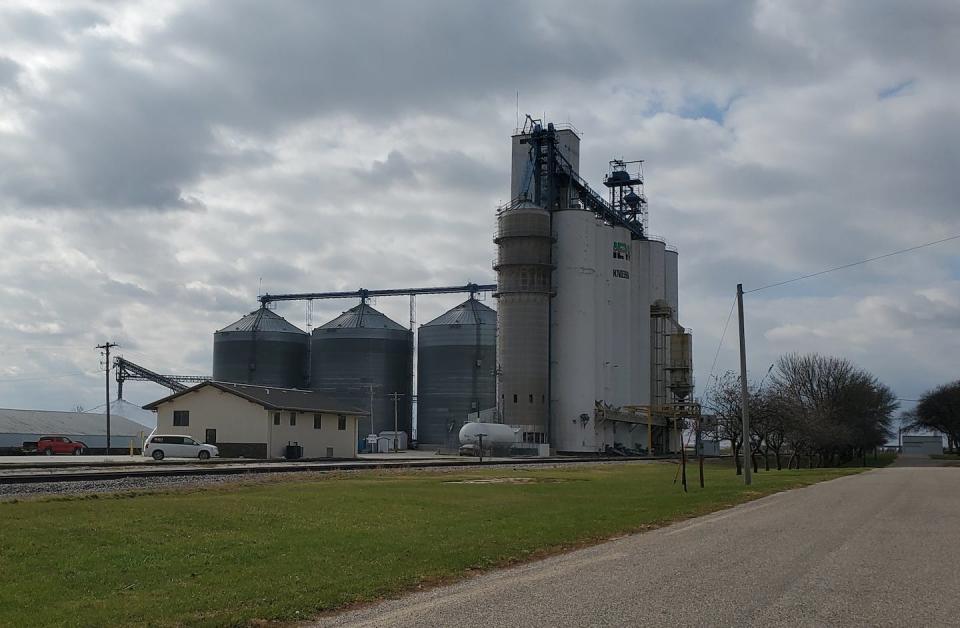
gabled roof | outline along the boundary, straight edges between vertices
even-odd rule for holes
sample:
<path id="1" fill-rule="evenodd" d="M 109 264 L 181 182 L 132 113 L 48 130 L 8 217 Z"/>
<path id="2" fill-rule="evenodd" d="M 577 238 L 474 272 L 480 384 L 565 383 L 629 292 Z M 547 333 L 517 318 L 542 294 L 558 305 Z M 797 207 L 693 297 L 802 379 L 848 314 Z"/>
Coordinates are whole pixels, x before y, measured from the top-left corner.
<path id="1" fill-rule="evenodd" d="M 97 413 L 16 409 L 0 409 L 0 433 L 13 434 L 38 434 L 98 436 L 106 434 L 106 415 Z M 122 417 L 111 414 L 111 434 L 118 437 L 135 436 L 142 431 L 149 431 L 150 428 Z"/>
<path id="2" fill-rule="evenodd" d="M 472 297 L 466 301 L 442 314 L 438 317 L 424 324 L 423 326 L 458 325 L 496 325 L 496 311 L 481 303 Z"/>
<path id="3" fill-rule="evenodd" d="M 343 314 L 317 328 L 319 329 L 352 328 L 389 329 L 391 330 L 409 331 L 407 328 L 394 321 L 379 311 L 364 303 L 362 303 L 342 313 Z"/>
<path id="4" fill-rule="evenodd" d="M 348 414 L 358 416 L 367 416 L 367 412 L 350 406 L 316 391 L 271 387 L 215 381 L 206 381 L 143 406 L 147 410 L 155 410 L 163 404 L 207 386 L 212 386 L 224 392 L 232 394 L 270 410 L 324 413 L 333 414 Z"/>
<path id="5" fill-rule="evenodd" d="M 295 326 L 279 315 L 272 311 L 265 308 L 261 308 L 248 314 L 239 320 L 226 326 L 218 331 L 220 332 L 249 331 L 278 332 L 299 334 L 306 335 L 304 331 Z"/>

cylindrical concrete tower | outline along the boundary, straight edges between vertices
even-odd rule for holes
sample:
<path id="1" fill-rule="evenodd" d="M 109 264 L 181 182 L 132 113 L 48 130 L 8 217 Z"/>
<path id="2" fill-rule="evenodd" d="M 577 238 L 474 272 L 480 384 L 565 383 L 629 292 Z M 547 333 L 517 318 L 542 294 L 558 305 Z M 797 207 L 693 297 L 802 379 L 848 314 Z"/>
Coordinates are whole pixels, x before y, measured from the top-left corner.
<path id="1" fill-rule="evenodd" d="M 553 299 L 552 401 L 553 427 L 550 443 L 560 452 L 591 452 L 596 450 L 596 431 L 594 417 L 598 370 L 598 355 L 604 354 L 596 338 L 598 319 L 604 313 L 595 306 L 595 293 L 598 276 L 597 230 L 603 227 L 592 212 L 576 209 L 554 212 L 554 225 L 557 235 L 553 259 L 558 260 L 554 274 L 555 295 Z"/>
<path id="2" fill-rule="evenodd" d="M 612 301 L 612 275 L 613 263 L 612 254 L 613 230 L 598 220 L 594 229 L 597 276 L 594 288 L 594 307 L 597 311 L 596 332 L 597 355 L 594 367 L 596 385 L 594 395 L 596 400 L 605 401 L 611 398 L 613 393 L 612 379 L 610 373 L 613 360 L 612 353 L 613 314 Z"/>
<path id="3" fill-rule="evenodd" d="M 670 329 L 669 320 L 671 312 L 666 299 L 666 244 L 662 241 L 652 239 L 649 243 L 650 250 L 649 263 L 650 291 L 650 336 L 651 382 L 650 387 L 651 405 L 662 406 L 669 402 L 668 394 L 669 338 Z"/>
<path id="4" fill-rule="evenodd" d="M 633 333 L 631 340 L 631 405 L 650 405 L 650 372 L 651 364 L 650 349 L 650 301 L 649 258 L 650 240 L 638 240 L 632 241 L 631 272 L 631 294 L 632 310 L 631 310 Z"/>
<path id="5" fill-rule="evenodd" d="M 552 269 L 551 250 L 553 239 L 550 214 L 542 208 L 526 202 L 518 206 L 502 210 L 498 218 L 498 229 L 495 241 L 498 246 L 498 258 L 494 265 L 498 275 L 497 312 L 498 405 L 503 422 L 523 428 L 524 432 L 532 434 L 528 439 L 543 442 L 547 439 L 549 380 L 549 326 Z"/>
<path id="6" fill-rule="evenodd" d="M 666 300 L 666 294 L 665 283 L 666 273 L 665 266 L 666 262 L 665 258 L 666 248 L 665 241 L 651 239 L 649 242 L 649 278 L 651 289 L 651 304 L 658 300 Z"/>
<path id="7" fill-rule="evenodd" d="M 671 248 L 666 248 L 664 253 L 665 291 L 665 299 L 673 311 L 673 318 L 679 321 L 678 302 L 678 252 Z"/>
<path id="8" fill-rule="evenodd" d="M 631 373 L 631 354 L 632 338 L 635 326 L 632 314 L 631 285 L 631 260 L 632 256 L 631 233 L 625 227 L 614 227 L 612 231 L 612 246 L 606 251 L 600 252 L 611 259 L 610 283 L 611 287 L 611 311 L 612 323 L 610 339 L 611 347 L 611 360 L 609 372 L 612 383 L 611 395 L 605 401 L 619 407 L 627 404 L 632 403 L 630 387 Z"/>

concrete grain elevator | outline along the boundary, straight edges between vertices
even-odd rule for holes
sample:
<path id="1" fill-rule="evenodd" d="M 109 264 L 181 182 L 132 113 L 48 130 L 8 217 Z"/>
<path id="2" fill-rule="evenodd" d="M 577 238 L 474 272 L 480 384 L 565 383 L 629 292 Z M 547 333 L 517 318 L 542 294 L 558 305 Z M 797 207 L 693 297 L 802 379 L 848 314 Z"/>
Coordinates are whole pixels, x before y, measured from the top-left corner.
<path id="1" fill-rule="evenodd" d="M 602 452 L 613 446 L 662 453 L 679 449 L 679 432 L 666 417 L 672 408 L 684 404 L 692 391 L 691 335 L 678 322 L 678 253 L 647 233 L 647 208 L 643 190 L 642 162 L 613 161 L 606 179 L 607 199 L 591 189 L 579 174 L 579 134 L 571 127 L 559 127 L 528 118 L 525 126 L 512 137 L 511 201 L 498 209 L 497 258 L 498 339 L 497 402 L 503 422 L 521 428 L 525 443 L 547 443 L 556 452 Z"/>

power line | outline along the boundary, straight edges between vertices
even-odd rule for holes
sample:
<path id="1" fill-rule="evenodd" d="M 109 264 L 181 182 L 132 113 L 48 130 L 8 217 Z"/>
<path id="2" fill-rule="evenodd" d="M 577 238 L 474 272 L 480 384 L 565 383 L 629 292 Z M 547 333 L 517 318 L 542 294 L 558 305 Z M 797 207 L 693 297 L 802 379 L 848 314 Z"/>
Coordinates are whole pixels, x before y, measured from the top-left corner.
<path id="1" fill-rule="evenodd" d="M 79 372 L 75 373 L 70 373 L 37 377 L 14 378 L 6 379 L 0 379 L 0 384 L 33 381 L 42 381 L 54 379 L 83 376 L 92 376 L 91 374 L 83 372 Z"/>
<path id="2" fill-rule="evenodd" d="M 737 298 L 734 298 L 723 328 L 716 352 L 713 360 L 706 384 L 709 386 L 709 381 L 713 374 L 725 337 L 733 312 L 737 302 Z"/>
<path id="3" fill-rule="evenodd" d="M 845 269 L 916 250 L 954 240 L 960 239 L 960 234 L 953 236 L 907 248 L 851 263 L 835 267 L 776 283 L 745 291 L 744 294 L 746 294 L 784 285 L 805 279 L 810 278 Z"/>

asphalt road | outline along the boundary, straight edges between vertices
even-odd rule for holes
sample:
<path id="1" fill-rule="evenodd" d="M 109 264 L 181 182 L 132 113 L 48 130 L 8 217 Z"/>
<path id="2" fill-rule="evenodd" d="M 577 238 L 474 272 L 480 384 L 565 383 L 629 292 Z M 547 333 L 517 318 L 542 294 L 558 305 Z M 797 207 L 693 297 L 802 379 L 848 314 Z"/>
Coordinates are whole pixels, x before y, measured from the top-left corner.
<path id="1" fill-rule="evenodd" d="M 960 468 L 925 468 L 904 466 L 868 472 L 772 496 L 697 519 L 514 568 L 493 572 L 459 583 L 323 619 L 320 626 L 955 626 L 960 625 Z"/>

